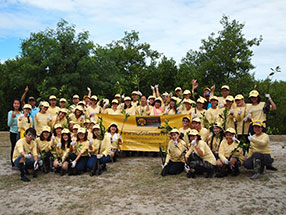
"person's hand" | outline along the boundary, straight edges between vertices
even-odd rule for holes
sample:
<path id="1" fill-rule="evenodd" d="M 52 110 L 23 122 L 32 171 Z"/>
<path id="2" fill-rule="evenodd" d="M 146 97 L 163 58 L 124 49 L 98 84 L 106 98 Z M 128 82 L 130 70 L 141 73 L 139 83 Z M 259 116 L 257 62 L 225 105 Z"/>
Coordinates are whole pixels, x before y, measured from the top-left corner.
<path id="1" fill-rule="evenodd" d="M 29 90 L 29 89 L 28 85 L 27 85 L 24 91 L 27 93 Z"/>
<path id="2" fill-rule="evenodd" d="M 39 165 L 37 161 L 35 161 L 34 164 L 34 170 L 37 170 L 39 167 Z"/>
<path id="3" fill-rule="evenodd" d="M 122 97 L 123 100 L 125 98 L 125 94 L 123 94 Z"/>
<path id="4" fill-rule="evenodd" d="M 270 94 L 265 94 L 265 97 L 269 99 L 271 99 Z"/>
<path id="5" fill-rule="evenodd" d="M 119 133 L 118 138 L 118 139 L 122 139 L 121 135 Z"/>
<path id="6" fill-rule="evenodd" d="M 238 115 L 241 115 L 242 111 L 241 107 L 238 112 Z"/>
<path id="7" fill-rule="evenodd" d="M 140 93 L 139 89 L 138 92 L 139 96 L 142 96 L 143 95 L 141 91 Z"/>
<path id="8" fill-rule="evenodd" d="M 247 118 L 250 119 L 252 115 L 251 113 L 248 113 Z"/>
<path id="9" fill-rule="evenodd" d="M 224 163 L 225 165 L 229 165 L 229 160 L 225 160 Z"/>
<path id="10" fill-rule="evenodd" d="M 81 115 L 80 119 L 83 120 L 84 120 L 84 115 Z"/>
<path id="11" fill-rule="evenodd" d="M 46 118 L 50 121 L 52 120 L 52 119 L 51 115 L 50 115 Z"/>
<path id="12" fill-rule="evenodd" d="M 53 135 L 52 134 L 51 140 L 54 141 L 55 140 L 55 136 Z"/>
<path id="13" fill-rule="evenodd" d="M 72 160 L 71 167 L 71 168 L 75 168 L 77 162 L 74 160 L 73 162 Z"/>
<path id="14" fill-rule="evenodd" d="M 197 144 L 196 140 L 192 140 L 191 143 L 195 148 L 197 145 Z"/>
<path id="15" fill-rule="evenodd" d="M 165 162 L 162 166 L 162 170 L 163 169 L 167 166 L 168 163 Z"/>
<path id="16" fill-rule="evenodd" d="M 155 89 L 155 87 L 151 85 L 152 86 L 150 86 L 153 91 Z"/>
<path id="17" fill-rule="evenodd" d="M 194 113 L 192 118 L 194 119 L 195 118 L 198 116 L 196 113 Z"/>
<path id="18" fill-rule="evenodd" d="M 29 152 L 28 154 L 24 154 L 24 157 L 27 159 L 31 159 L 32 157 L 32 156 Z"/>
<path id="19" fill-rule="evenodd" d="M 240 141 L 234 136 L 233 135 L 232 140 L 237 143 Z"/>
<path id="20" fill-rule="evenodd" d="M 59 161 L 58 166 L 61 167 L 62 167 L 62 163 L 63 162 Z"/>
<path id="21" fill-rule="evenodd" d="M 159 86 L 159 84 L 156 84 L 155 87 L 157 90 Z"/>
<path id="22" fill-rule="evenodd" d="M 224 106 L 225 105 L 221 103 L 219 104 L 218 105 L 219 108 L 223 108 Z"/>
<path id="23" fill-rule="evenodd" d="M 215 86 L 214 84 L 211 88 L 211 91 L 214 91 L 215 90 Z"/>
<path id="24" fill-rule="evenodd" d="M 97 159 L 100 159 L 104 156 L 102 154 L 98 154 L 97 157 Z"/>
<path id="25" fill-rule="evenodd" d="M 93 142 L 92 140 L 89 140 L 89 146 L 92 146 Z"/>
<path id="26" fill-rule="evenodd" d="M 91 92 L 91 90 L 88 86 L 87 88 L 88 92 Z"/>
<path id="27" fill-rule="evenodd" d="M 13 117 L 11 118 L 15 118 L 16 116 L 16 112 L 13 111 L 11 116 Z"/>
<path id="28" fill-rule="evenodd" d="M 253 135 L 252 137 L 251 133 L 249 133 L 248 140 L 251 142 L 253 139 Z"/>
<path id="29" fill-rule="evenodd" d="M 91 117 L 95 115 L 95 112 L 91 112 L 90 114 L 90 118 Z"/>
<path id="30" fill-rule="evenodd" d="M 187 173 L 191 170 L 190 169 L 189 165 L 185 164 L 185 166 L 184 166 Z"/>
<path id="31" fill-rule="evenodd" d="M 236 163 L 236 159 L 235 158 L 231 158 L 229 162 L 229 165 L 232 166 Z"/>
<path id="32" fill-rule="evenodd" d="M 234 114 L 234 110 L 232 109 L 230 109 L 230 114 L 233 115 Z"/>
<path id="33" fill-rule="evenodd" d="M 61 142 L 58 142 L 56 146 L 57 148 L 61 148 L 61 144 L 62 146 Z"/>
<path id="34" fill-rule="evenodd" d="M 74 141 L 72 142 L 71 143 L 72 146 L 76 145 L 76 142 Z"/>

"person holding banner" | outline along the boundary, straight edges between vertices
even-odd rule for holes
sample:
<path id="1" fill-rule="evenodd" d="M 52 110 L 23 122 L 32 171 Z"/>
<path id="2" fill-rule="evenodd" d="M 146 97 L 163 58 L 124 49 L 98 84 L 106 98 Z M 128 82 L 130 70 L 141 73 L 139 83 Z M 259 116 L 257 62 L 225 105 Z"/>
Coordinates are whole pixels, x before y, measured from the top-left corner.
<path id="1" fill-rule="evenodd" d="M 190 147 L 185 157 L 186 161 L 186 165 L 187 177 L 189 178 L 193 178 L 198 174 L 202 174 L 206 172 L 207 173 L 206 178 L 212 177 L 213 176 L 216 164 L 216 160 L 212 152 L 206 142 L 202 141 L 199 134 L 197 130 L 193 129 L 192 129 L 189 134 L 188 133 L 190 144 L 191 142 Z"/>
<path id="2" fill-rule="evenodd" d="M 135 114 L 136 109 L 134 105 L 133 107 L 131 103 L 131 98 L 127 96 L 127 97 L 124 98 L 124 102 L 123 111 L 124 109 L 126 113 L 130 115 L 135 115 Z"/>
<path id="3" fill-rule="evenodd" d="M 179 130 L 175 129 L 172 129 L 170 133 L 171 137 L 171 139 L 168 144 L 166 161 L 162 167 L 163 168 L 161 174 L 162 176 L 179 174 L 184 171 L 184 164 L 185 160 L 184 156 L 187 149 L 187 144 L 181 139 L 180 138 L 180 134 Z"/>
<path id="4" fill-rule="evenodd" d="M 154 106 L 152 107 L 150 112 L 150 116 L 159 116 L 164 114 L 164 110 L 161 106 L 162 104 L 162 100 L 159 96 L 159 98 L 156 98 L 154 102 Z"/>
<path id="5" fill-rule="evenodd" d="M 20 138 L 23 138 L 24 136 L 25 131 L 29 128 L 32 128 L 33 124 L 32 117 L 31 118 L 30 113 L 32 108 L 31 105 L 27 104 L 25 104 L 23 108 L 23 113 L 17 118 L 17 122 L 18 130 L 20 134 Z"/>
<path id="6" fill-rule="evenodd" d="M 260 120 L 255 120 L 253 123 L 253 127 L 255 134 L 254 136 L 250 135 L 248 138 L 250 142 L 250 147 L 247 160 L 245 161 L 244 166 L 245 168 L 249 169 L 253 169 L 254 173 L 251 177 L 251 179 L 255 179 L 259 178 L 264 171 L 266 165 L 266 169 L 276 171 L 278 170 L 276 168 L 271 165 L 275 161 L 272 157 L 272 153 L 270 149 L 270 141 L 269 137 L 265 132 L 264 134 L 263 129 L 264 123 Z"/>
<path id="7" fill-rule="evenodd" d="M 113 124 L 112 122 L 108 128 L 106 136 L 109 138 L 110 138 L 111 144 L 111 148 L 110 157 L 113 162 L 116 162 L 118 154 L 120 151 L 120 145 L 123 143 L 121 135 L 118 132 L 118 126 L 117 124 L 113 122 Z"/>
<path id="8" fill-rule="evenodd" d="M 230 128 L 225 131 L 225 139 L 223 139 L 219 148 L 219 160 L 217 160 L 218 174 L 215 176 L 219 178 L 227 176 L 229 173 L 233 176 L 238 176 L 240 173 L 239 168 L 241 165 L 244 159 L 243 152 L 242 148 L 238 148 L 239 142 L 236 137 L 236 133 L 234 129 Z"/>

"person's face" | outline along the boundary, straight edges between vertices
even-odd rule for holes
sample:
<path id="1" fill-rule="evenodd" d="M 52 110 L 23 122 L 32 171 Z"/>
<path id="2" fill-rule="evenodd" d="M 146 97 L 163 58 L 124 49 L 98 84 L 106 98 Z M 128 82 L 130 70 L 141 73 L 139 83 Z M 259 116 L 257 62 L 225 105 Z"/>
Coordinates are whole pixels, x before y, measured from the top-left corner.
<path id="1" fill-rule="evenodd" d="M 51 106 L 55 106 L 57 101 L 55 100 L 57 99 L 52 99 L 50 100 L 49 101 Z"/>
<path id="2" fill-rule="evenodd" d="M 131 101 L 130 100 L 126 100 L 125 103 L 128 107 L 131 105 Z"/>
<path id="3" fill-rule="evenodd" d="M 216 125 L 213 130 L 215 135 L 216 134 L 217 134 L 221 132 L 221 128 L 217 127 Z"/>
<path id="4" fill-rule="evenodd" d="M 173 100 L 171 100 L 170 103 L 170 107 L 175 107 L 176 102 Z"/>
<path id="5" fill-rule="evenodd" d="M 61 135 L 62 128 L 57 128 L 56 130 L 56 134 L 59 135 Z"/>
<path id="6" fill-rule="evenodd" d="M 78 98 L 73 98 L 73 103 L 76 104 L 80 101 L 79 100 Z"/>
<path id="7" fill-rule="evenodd" d="M 161 105 L 162 104 L 158 101 L 156 101 L 155 104 L 155 108 L 159 108 Z"/>
<path id="8" fill-rule="evenodd" d="M 83 112 L 77 109 L 75 111 L 75 115 L 78 116 L 80 116 L 82 113 Z"/>
<path id="9" fill-rule="evenodd" d="M 73 123 L 69 123 L 69 129 L 71 132 L 74 125 Z"/>
<path id="10" fill-rule="evenodd" d="M 235 100 L 236 106 L 241 106 L 240 103 L 240 101 L 241 100 L 237 99 Z"/>
<path id="11" fill-rule="evenodd" d="M 257 103 L 258 101 L 258 97 L 251 97 L 250 99 L 252 103 Z"/>
<path id="12" fill-rule="evenodd" d="M 166 96 L 162 96 L 163 102 L 165 103 L 166 102 L 168 98 Z"/>
<path id="13" fill-rule="evenodd" d="M 155 99 L 154 98 L 150 98 L 149 100 L 149 104 L 152 105 L 154 104 Z"/>
<path id="14" fill-rule="evenodd" d="M 25 115 L 27 115 L 32 111 L 28 108 L 26 108 L 23 110 Z"/>
<path id="15" fill-rule="evenodd" d="M 45 113 L 47 112 L 48 108 L 49 107 L 42 107 L 42 112 Z"/>
<path id="16" fill-rule="evenodd" d="M 185 103 L 185 106 L 187 110 L 190 110 L 192 106 L 191 105 L 190 103 Z"/>
<path id="17" fill-rule="evenodd" d="M 89 128 L 89 123 L 84 123 L 84 127 L 87 128 Z"/>
<path id="18" fill-rule="evenodd" d="M 140 100 L 140 101 L 142 105 L 146 105 L 146 102 L 147 100 L 145 96 L 142 96 Z"/>
<path id="19" fill-rule="evenodd" d="M 91 98 L 87 97 L 85 99 L 86 104 L 89 104 L 90 103 L 90 99 Z"/>
<path id="20" fill-rule="evenodd" d="M 203 103 L 197 102 L 197 105 L 198 109 L 202 109 L 203 107 Z"/>
<path id="21" fill-rule="evenodd" d="M 44 131 L 43 134 L 44 139 L 47 139 L 49 137 L 50 133 L 46 131 Z"/>
<path id="22" fill-rule="evenodd" d="M 229 108 L 231 108 L 233 103 L 232 101 L 226 101 L 226 106 Z"/>
<path id="23" fill-rule="evenodd" d="M 35 137 L 31 132 L 28 132 L 25 136 L 26 142 L 29 143 L 36 138 Z"/>
<path id="24" fill-rule="evenodd" d="M 118 105 L 117 103 L 112 103 L 112 107 L 113 109 L 117 109 Z"/>
<path id="25" fill-rule="evenodd" d="M 13 103 L 13 107 L 15 110 L 19 110 L 20 106 L 20 102 L 17 100 L 16 99 Z"/>
<path id="26" fill-rule="evenodd" d="M 59 116 L 61 119 L 65 117 L 66 115 L 67 114 L 63 112 L 59 112 Z"/>
<path id="27" fill-rule="evenodd" d="M 185 127 L 189 127 L 190 123 L 191 122 L 187 119 L 183 119 L 182 122 L 183 126 Z"/>
<path id="28" fill-rule="evenodd" d="M 121 98 L 119 97 L 115 97 L 116 100 L 120 103 L 121 102 Z"/>
<path id="29" fill-rule="evenodd" d="M 137 94 L 132 94 L 131 96 L 133 101 L 137 100 Z"/>
<path id="30" fill-rule="evenodd" d="M 217 107 L 218 103 L 218 101 L 214 99 L 211 100 L 211 105 L 213 108 Z"/>
<path id="31" fill-rule="evenodd" d="M 116 132 L 117 128 L 116 126 L 111 126 L 110 129 L 111 132 L 114 133 Z"/>
<path id="32" fill-rule="evenodd" d="M 193 121 L 192 124 L 192 128 L 195 129 L 199 129 L 200 123 L 196 122 Z"/>
<path id="33" fill-rule="evenodd" d="M 224 88 L 224 89 L 221 90 L 221 94 L 224 98 L 228 96 L 230 91 Z"/>
<path id="34" fill-rule="evenodd" d="M 68 141 L 69 137 L 68 138 L 68 134 L 63 134 L 63 136 L 62 136 L 64 141 Z"/>
<path id="35" fill-rule="evenodd" d="M 204 90 L 204 94 L 203 92 L 204 97 L 209 96 L 210 95 L 210 91 L 208 90 Z"/>
<path id="36" fill-rule="evenodd" d="M 83 133 L 78 133 L 78 136 L 80 140 L 83 140 L 85 136 L 85 134 Z"/>
<path id="37" fill-rule="evenodd" d="M 98 102 L 94 99 L 91 99 L 90 101 L 92 105 L 96 105 L 97 103 Z"/>
<path id="38" fill-rule="evenodd" d="M 226 132 L 225 135 L 225 137 L 228 143 L 232 143 L 233 142 L 232 138 L 234 137 L 234 134 L 230 133 L 231 132 Z"/>
<path id="39" fill-rule="evenodd" d="M 61 102 L 59 103 L 61 108 L 65 108 L 66 104 L 65 102 Z"/>
<path id="40" fill-rule="evenodd" d="M 35 100 L 29 100 L 28 103 L 29 104 L 33 107 L 35 106 L 36 102 Z"/>
<path id="41" fill-rule="evenodd" d="M 189 139 L 190 141 L 197 140 L 197 136 L 193 135 L 189 135 Z"/>
<path id="42" fill-rule="evenodd" d="M 190 99 L 191 95 L 192 94 L 184 94 L 184 98 L 186 99 Z"/>
<path id="43" fill-rule="evenodd" d="M 96 128 L 93 130 L 93 132 L 95 135 L 99 135 L 101 133 L 100 129 Z"/>
<path id="44" fill-rule="evenodd" d="M 74 129 L 72 130 L 73 134 L 77 135 L 77 133 L 78 129 Z"/>
<path id="45" fill-rule="evenodd" d="M 176 94 L 178 97 L 181 93 L 182 95 L 182 90 L 178 90 L 177 89 Z"/>
<path id="46" fill-rule="evenodd" d="M 261 126 L 253 126 L 254 132 L 257 134 L 261 134 L 263 129 Z"/>
<path id="47" fill-rule="evenodd" d="M 171 133 L 171 139 L 175 141 L 176 140 L 179 138 L 179 134 L 177 133 Z"/>

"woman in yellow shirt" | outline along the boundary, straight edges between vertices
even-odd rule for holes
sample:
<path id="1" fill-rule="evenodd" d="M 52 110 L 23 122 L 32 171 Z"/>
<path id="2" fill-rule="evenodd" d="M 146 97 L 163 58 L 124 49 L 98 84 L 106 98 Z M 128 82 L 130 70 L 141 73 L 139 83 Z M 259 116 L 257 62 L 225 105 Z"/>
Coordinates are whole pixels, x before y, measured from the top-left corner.
<path id="1" fill-rule="evenodd" d="M 173 115 L 178 114 L 176 105 L 177 101 L 176 97 L 171 97 L 169 105 L 165 108 L 165 114 L 168 115 Z"/>
<path id="2" fill-rule="evenodd" d="M 208 144 L 216 159 L 217 161 L 219 158 L 219 154 L 218 156 L 219 148 L 224 137 L 224 134 L 222 126 L 220 123 L 216 123 L 214 124 L 213 133 L 212 132 L 208 139 Z"/>
<path id="3" fill-rule="evenodd" d="M 131 104 L 131 98 L 129 97 L 125 97 L 124 99 L 124 103 L 123 110 L 130 115 L 135 115 L 136 107 Z"/>
<path id="4" fill-rule="evenodd" d="M 162 103 L 162 99 L 160 98 L 156 98 L 154 102 L 154 106 L 152 108 L 151 106 L 150 116 L 156 116 L 163 115 L 164 113 L 164 109 L 161 107 Z"/>
<path id="5" fill-rule="evenodd" d="M 207 173 L 206 178 L 212 177 L 214 173 L 216 162 L 216 160 L 212 152 L 206 143 L 200 139 L 200 136 L 197 130 L 193 129 L 192 129 L 189 134 L 189 141 L 191 142 L 191 146 L 186 154 L 186 165 L 187 177 L 192 178 L 194 178 L 196 174 L 202 174 L 206 172 Z"/>
<path id="6" fill-rule="evenodd" d="M 111 123 L 107 131 L 108 133 L 106 135 L 109 139 L 110 137 L 111 145 L 111 149 L 110 156 L 112 161 L 115 162 L 117 158 L 118 154 L 119 153 L 121 149 L 120 150 L 120 146 L 123 143 L 121 135 L 118 132 L 118 125 L 115 123 Z"/>
<path id="7" fill-rule="evenodd" d="M 23 113 L 17 118 L 17 122 L 18 130 L 20 134 L 20 138 L 23 138 L 24 136 L 25 131 L 29 128 L 32 128 L 33 123 L 32 116 L 31 118 L 30 113 L 32 108 L 31 105 L 27 104 L 25 104 L 23 108 Z"/>

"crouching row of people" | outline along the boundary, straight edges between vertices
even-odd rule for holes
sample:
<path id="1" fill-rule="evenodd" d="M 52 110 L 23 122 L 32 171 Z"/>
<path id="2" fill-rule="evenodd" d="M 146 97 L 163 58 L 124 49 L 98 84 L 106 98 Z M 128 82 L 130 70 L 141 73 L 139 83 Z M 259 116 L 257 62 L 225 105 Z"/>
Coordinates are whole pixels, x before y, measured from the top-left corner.
<path id="1" fill-rule="evenodd" d="M 90 176 L 99 175 L 106 170 L 106 163 L 114 160 L 120 148 L 114 148 L 112 142 L 122 142 L 121 138 L 118 133 L 117 125 L 113 123 L 109 126 L 107 134 L 102 134 L 99 125 L 94 125 L 92 129 L 92 138 L 88 140 L 88 133 L 86 128 L 78 128 L 76 139 L 72 137 L 70 131 L 67 129 L 59 127 L 55 128 L 55 136 L 52 135 L 49 127 L 44 127 L 39 138 L 36 139 L 36 131 L 32 127 L 26 130 L 24 138 L 20 139 L 16 144 L 13 156 L 13 160 L 20 171 L 22 181 L 31 181 L 26 175 L 30 168 L 34 178 L 38 175 L 36 173 L 39 168 L 45 173 L 49 172 L 53 169 L 56 173 L 74 175 L 78 175 L 88 171 L 90 172 Z"/>
<path id="2" fill-rule="evenodd" d="M 237 176 L 240 174 L 239 167 L 243 164 L 246 169 L 253 169 L 254 173 L 251 177 L 251 179 L 258 179 L 264 171 L 265 167 L 270 170 L 278 170 L 272 166 L 273 161 L 272 154 L 270 150 L 270 143 L 269 136 L 263 132 L 263 122 L 257 119 L 253 124 L 255 135 L 248 137 L 250 144 L 249 150 L 246 161 L 242 147 L 238 147 L 240 142 L 236 137 L 236 133 L 234 129 L 230 128 L 225 131 L 225 136 L 220 144 L 217 152 L 212 151 L 207 143 L 202 140 L 197 130 L 193 129 L 188 133 L 188 136 L 190 144 L 188 146 L 181 137 L 179 130 L 173 128 L 170 134 L 171 139 L 168 145 L 166 160 L 161 173 L 162 176 L 180 174 L 185 169 L 189 178 L 193 178 L 197 175 L 202 175 L 206 173 L 207 178 L 211 177 L 215 174 L 216 177 L 224 177 L 228 175 Z"/>

